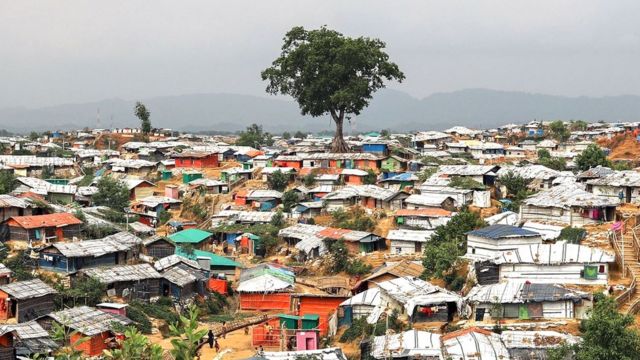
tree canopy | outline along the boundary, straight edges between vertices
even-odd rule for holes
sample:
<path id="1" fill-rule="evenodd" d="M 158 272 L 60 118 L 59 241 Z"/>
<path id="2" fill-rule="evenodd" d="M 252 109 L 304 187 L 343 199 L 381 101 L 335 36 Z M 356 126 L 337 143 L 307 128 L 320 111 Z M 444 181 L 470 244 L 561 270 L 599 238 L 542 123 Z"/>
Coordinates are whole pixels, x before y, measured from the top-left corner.
<path id="1" fill-rule="evenodd" d="M 249 146 L 258 149 L 265 145 L 269 146 L 273 144 L 273 140 L 271 134 L 264 132 L 262 126 L 254 123 L 247 127 L 245 131 L 241 132 L 239 137 L 234 144 L 241 146 Z"/>
<path id="2" fill-rule="evenodd" d="M 99 206 L 106 206 L 118 212 L 122 212 L 124 208 L 129 207 L 129 191 L 126 184 L 108 176 L 104 176 L 98 181 L 97 185 L 98 191 L 94 194 L 92 198 L 95 204 Z"/>
<path id="3" fill-rule="evenodd" d="M 558 120 L 557 121 L 553 121 L 549 126 L 549 128 L 554 139 L 560 142 L 564 142 L 569 139 L 570 135 L 570 131 L 565 125 L 562 121 Z"/>
<path id="4" fill-rule="evenodd" d="M 463 255 L 466 251 L 466 233 L 472 230 L 486 226 L 485 222 L 480 218 L 478 214 L 463 210 L 451 218 L 447 224 L 438 226 L 428 242 L 424 251 L 423 264 L 425 269 L 424 276 L 443 278 L 446 272 L 450 270 L 459 256 Z"/>
<path id="5" fill-rule="evenodd" d="M 337 127 L 331 147 L 332 152 L 348 152 L 349 149 L 343 138 L 343 126 L 344 120 L 359 114 L 369 103 L 374 93 L 379 89 L 385 87 L 385 81 L 397 80 L 402 81 L 405 77 L 396 64 L 389 61 L 389 55 L 384 51 L 386 44 L 380 40 L 366 37 L 351 38 L 325 27 L 315 30 L 307 30 L 302 27 L 294 27 L 285 35 L 281 55 L 273 61 L 272 66 L 264 70 L 261 74 L 263 80 L 268 81 L 266 91 L 271 94 L 284 94 L 292 96 L 298 103 L 302 114 L 316 117 L 329 114 Z"/>
<path id="6" fill-rule="evenodd" d="M 597 166 L 600 165 L 600 166 L 611 167 L 611 162 L 607 159 L 606 154 L 598 145 L 594 144 L 590 144 L 584 151 L 575 158 L 575 162 L 576 166 L 580 171 L 584 171 Z"/>
<path id="7" fill-rule="evenodd" d="M 596 302 L 589 318 L 585 320 L 581 328 L 583 341 L 573 346 L 565 346 L 550 352 L 549 360 L 560 360 L 570 358 L 578 360 L 604 360 L 611 359 L 628 360 L 640 358 L 640 337 L 637 330 L 633 329 L 634 317 L 631 315 L 618 313 L 615 299 L 606 297 Z"/>
<path id="8" fill-rule="evenodd" d="M 143 134 L 148 135 L 151 131 L 150 112 L 145 105 L 140 102 L 136 102 L 135 108 L 134 109 L 135 115 L 141 122 L 141 130 Z"/>
<path id="9" fill-rule="evenodd" d="M 6 171 L 0 171 L 0 194 L 6 194 L 14 190 L 16 185 L 16 182 L 14 174 L 10 172 Z"/>
<path id="10" fill-rule="evenodd" d="M 289 182 L 289 175 L 284 173 L 279 170 L 277 170 L 268 177 L 267 182 L 270 188 L 281 192 L 285 190 Z"/>

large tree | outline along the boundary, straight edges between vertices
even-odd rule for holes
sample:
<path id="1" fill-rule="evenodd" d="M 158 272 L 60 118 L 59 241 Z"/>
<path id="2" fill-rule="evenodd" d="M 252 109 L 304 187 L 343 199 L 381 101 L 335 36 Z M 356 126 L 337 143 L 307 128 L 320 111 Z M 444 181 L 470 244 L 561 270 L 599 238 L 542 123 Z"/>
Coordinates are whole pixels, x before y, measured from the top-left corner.
<path id="1" fill-rule="evenodd" d="M 141 130 L 143 134 L 148 135 L 151 131 L 150 112 L 145 105 L 140 102 L 136 102 L 134 113 L 135 111 L 135 116 L 139 118 L 141 122 Z"/>
<path id="2" fill-rule="evenodd" d="M 267 92 L 273 94 L 286 94 L 291 96 L 298 102 L 302 114 L 316 117 L 329 114 L 335 123 L 336 129 L 331 148 L 331 152 L 348 152 L 349 149 L 343 138 L 343 126 L 345 119 L 349 120 L 351 116 L 359 114 L 368 104 L 374 92 L 385 86 L 385 81 L 396 80 L 401 82 L 405 77 L 396 64 L 389 61 L 389 55 L 384 51 L 386 44 L 380 40 L 364 37 L 352 38 L 325 27 L 315 30 L 307 30 L 302 27 L 294 27 L 285 35 L 281 55 L 273 61 L 272 65 L 261 73 L 262 79 L 268 81 Z"/>
<path id="3" fill-rule="evenodd" d="M 612 167 L 611 162 L 607 158 L 606 153 L 598 145 L 594 144 L 590 144 L 582 153 L 576 156 L 575 161 L 576 166 L 580 171 L 584 171 L 597 166 Z"/>
<path id="4" fill-rule="evenodd" d="M 119 212 L 123 212 L 125 208 L 129 206 L 129 191 L 126 184 L 108 176 L 102 176 L 97 184 L 98 191 L 91 197 L 96 206 L 106 206 Z"/>

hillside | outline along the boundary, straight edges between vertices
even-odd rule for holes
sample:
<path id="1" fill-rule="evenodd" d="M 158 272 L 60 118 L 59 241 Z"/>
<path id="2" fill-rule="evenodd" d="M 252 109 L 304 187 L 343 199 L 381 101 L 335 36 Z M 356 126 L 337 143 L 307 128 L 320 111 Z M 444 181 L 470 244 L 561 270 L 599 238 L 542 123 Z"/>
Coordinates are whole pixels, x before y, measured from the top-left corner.
<path id="1" fill-rule="evenodd" d="M 377 94 L 372 101 L 370 107 L 355 119 L 356 131 L 378 130 L 385 128 L 398 131 L 434 129 L 443 129 L 454 125 L 489 128 L 513 122 L 521 123 L 536 119 L 548 120 L 559 119 L 580 119 L 590 121 L 640 121 L 640 96 L 628 95 L 596 98 L 590 97 L 568 97 L 479 89 L 464 90 L 448 93 L 438 93 L 420 100 L 400 91 L 386 89 Z M 295 103 L 286 98 L 266 97 L 232 94 L 196 94 L 158 97 L 141 100 L 151 109 L 153 126 L 192 131 L 206 130 L 235 131 L 240 130 L 255 122 L 263 125 L 268 131 L 277 132 L 292 130 L 320 131 L 333 128 L 328 118 L 313 119 L 301 116 Z M 65 129 L 88 127 L 135 126 L 139 123 L 133 115 L 134 100 L 109 99 L 101 101 L 79 104 L 69 104 L 32 109 L 24 108 L 0 109 L 0 127 L 12 131 L 24 132 L 32 130 Z M 101 123 L 96 122 L 98 108 L 100 112 Z M 347 124 L 347 134 L 351 127 Z"/>

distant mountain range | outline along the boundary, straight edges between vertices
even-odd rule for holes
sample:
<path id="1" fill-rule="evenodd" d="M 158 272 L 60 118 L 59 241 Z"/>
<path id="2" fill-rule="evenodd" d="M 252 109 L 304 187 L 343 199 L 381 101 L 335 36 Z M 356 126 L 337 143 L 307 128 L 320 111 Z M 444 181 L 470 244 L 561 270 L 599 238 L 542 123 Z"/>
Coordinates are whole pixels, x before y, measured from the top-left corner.
<path id="1" fill-rule="evenodd" d="M 355 119 L 355 123 L 345 128 L 346 134 L 354 127 L 356 132 L 385 129 L 396 131 L 423 130 L 440 130 L 456 125 L 478 128 L 488 128 L 511 123 L 524 123 L 532 120 L 579 119 L 589 121 L 640 121 L 640 96 L 630 95 L 599 97 L 569 97 L 483 89 L 471 89 L 445 93 L 437 93 L 420 100 L 403 92 L 386 89 L 376 94 L 369 107 Z M 314 119 L 301 116 L 296 103 L 281 98 L 231 94 L 196 94 L 188 95 L 156 97 L 141 100 L 150 109 L 153 126 L 189 131 L 240 131 L 253 122 L 260 124 L 268 131 L 275 132 L 303 130 L 315 132 L 334 128 L 328 117 Z M 138 126 L 139 122 L 133 115 L 134 100 L 110 99 L 102 101 L 78 104 L 68 104 L 38 108 L 14 108 L 0 109 L 0 127 L 13 132 L 78 129 L 85 127 L 96 128 Z M 100 124 L 96 123 L 98 108 L 100 112 Z"/>

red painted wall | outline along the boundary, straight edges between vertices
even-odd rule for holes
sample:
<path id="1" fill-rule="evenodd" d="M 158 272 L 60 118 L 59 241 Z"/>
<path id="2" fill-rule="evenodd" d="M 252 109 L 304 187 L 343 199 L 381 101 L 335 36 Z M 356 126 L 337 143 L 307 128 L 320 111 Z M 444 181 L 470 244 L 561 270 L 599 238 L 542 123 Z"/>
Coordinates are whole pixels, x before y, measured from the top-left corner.
<path id="1" fill-rule="evenodd" d="M 270 294 L 258 293 L 241 293 L 239 297 L 240 299 L 240 309 L 245 310 L 259 310 L 263 311 L 278 310 L 288 311 L 290 308 L 290 293 L 274 293 Z"/>
<path id="2" fill-rule="evenodd" d="M 321 336 L 328 334 L 328 320 L 330 315 L 337 310 L 340 303 L 344 301 L 348 297 L 315 297 L 311 295 L 301 296 L 300 301 L 299 316 L 303 316 L 309 314 L 314 314 L 319 315 L 319 330 Z"/>
<path id="3" fill-rule="evenodd" d="M 212 154 L 202 158 L 191 158 L 187 157 L 183 158 L 176 158 L 176 162 L 175 167 L 180 168 L 184 167 L 193 168 L 209 168 L 218 167 L 219 163 L 218 162 L 218 154 Z"/>

